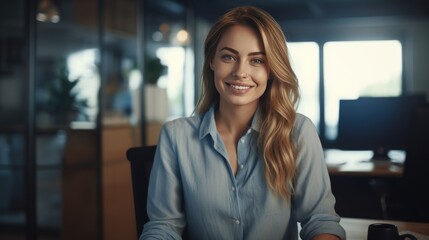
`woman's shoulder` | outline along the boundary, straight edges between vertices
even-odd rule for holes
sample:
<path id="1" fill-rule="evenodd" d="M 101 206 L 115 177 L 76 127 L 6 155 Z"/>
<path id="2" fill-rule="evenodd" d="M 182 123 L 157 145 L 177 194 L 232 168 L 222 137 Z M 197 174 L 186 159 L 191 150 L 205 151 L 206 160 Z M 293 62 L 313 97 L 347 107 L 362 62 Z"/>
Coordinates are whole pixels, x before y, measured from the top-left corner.
<path id="1" fill-rule="evenodd" d="M 313 122 L 306 116 L 300 113 L 297 113 L 294 126 L 293 129 L 293 135 L 295 139 L 302 137 L 303 135 L 306 136 L 317 134 L 317 130 Z"/>
<path id="2" fill-rule="evenodd" d="M 315 127 L 315 126 L 311 119 L 306 116 L 306 115 L 299 113 L 297 113 L 295 122 L 294 129 L 300 129 L 304 127 L 306 128 L 309 127 Z"/>
<path id="3" fill-rule="evenodd" d="M 163 126 L 165 128 L 168 130 L 172 130 L 177 131 L 183 130 L 186 131 L 192 129 L 197 129 L 199 126 L 201 122 L 201 116 L 199 115 L 193 115 L 191 116 L 185 117 L 181 117 L 166 121 Z"/>
<path id="4" fill-rule="evenodd" d="M 199 124 L 201 121 L 201 116 L 199 115 L 192 115 L 190 116 L 184 117 L 180 117 L 176 118 L 166 121 L 164 125 L 172 126 L 183 125 L 192 125 Z"/>

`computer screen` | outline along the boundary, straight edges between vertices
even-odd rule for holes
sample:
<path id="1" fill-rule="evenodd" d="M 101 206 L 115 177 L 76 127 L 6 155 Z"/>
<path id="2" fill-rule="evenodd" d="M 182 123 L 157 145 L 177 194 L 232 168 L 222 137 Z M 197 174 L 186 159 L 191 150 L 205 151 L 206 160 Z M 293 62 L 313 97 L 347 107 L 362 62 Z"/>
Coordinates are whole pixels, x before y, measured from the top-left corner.
<path id="1" fill-rule="evenodd" d="M 371 150 L 375 153 L 373 159 L 388 159 L 387 154 L 389 150 L 406 150 L 407 146 L 410 124 L 410 119 L 413 109 L 417 106 L 423 104 L 426 100 L 425 95 L 406 95 L 408 96 L 390 97 L 363 97 L 353 100 L 340 100 L 338 131 L 337 144 L 340 149 L 345 150 Z"/>

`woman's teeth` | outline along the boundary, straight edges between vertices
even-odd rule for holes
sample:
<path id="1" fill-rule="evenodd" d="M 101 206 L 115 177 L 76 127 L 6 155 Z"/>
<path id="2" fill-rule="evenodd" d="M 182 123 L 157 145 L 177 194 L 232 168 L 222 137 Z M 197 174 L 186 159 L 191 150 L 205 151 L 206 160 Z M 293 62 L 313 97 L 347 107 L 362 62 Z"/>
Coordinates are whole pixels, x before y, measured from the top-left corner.
<path id="1" fill-rule="evenodd" d="M 250 86 L 241 86 L 230 84 L 229 85 L 233 88 L 239 90 L 245 90 L 250 88 Z"/>

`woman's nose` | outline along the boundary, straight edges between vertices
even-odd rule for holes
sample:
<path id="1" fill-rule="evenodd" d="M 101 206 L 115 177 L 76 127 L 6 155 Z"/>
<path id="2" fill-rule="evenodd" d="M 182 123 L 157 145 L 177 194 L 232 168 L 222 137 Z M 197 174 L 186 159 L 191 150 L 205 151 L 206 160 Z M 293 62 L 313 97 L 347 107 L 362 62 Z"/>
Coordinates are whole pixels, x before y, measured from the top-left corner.
<path id="1" fill-rule="evenodd" d="M 236 69 L 234 69 L 233 74 L 234 77 L 247 78 L 248 76 L 248 75 L 247 69 L 244 63 L 240 62 L 241 63 L 237 63 Z"/>
<path id="2" fill-rule="evenodd" d="M 247 78 L 248 74 L 244 72 L 239 72 L 235 71 L 233 74 L 234 77 Z"/>

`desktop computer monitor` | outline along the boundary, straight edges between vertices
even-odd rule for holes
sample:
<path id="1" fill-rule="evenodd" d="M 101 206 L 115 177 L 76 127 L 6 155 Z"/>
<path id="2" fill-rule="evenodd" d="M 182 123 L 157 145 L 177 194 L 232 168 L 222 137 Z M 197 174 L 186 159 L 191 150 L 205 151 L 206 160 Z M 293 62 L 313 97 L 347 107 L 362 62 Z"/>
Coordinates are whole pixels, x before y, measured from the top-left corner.
<path id="1" fill-rule="evenodd" d="M 415 107 L 422 104 L 426 101 L 425 95 L 406 95 L 408 96 L 390 97 L 363 97 L 353 100 L 340 100 L 338 131 L 337 143 L 339 148 L 343 150 L 372 150 L 374 153 L 373 159 L 379 159 L 388 160 L 387 152 L 391 150 L 402 150 L 406 151 L 407 147 L 410 124 L 410 118 Z"/>

